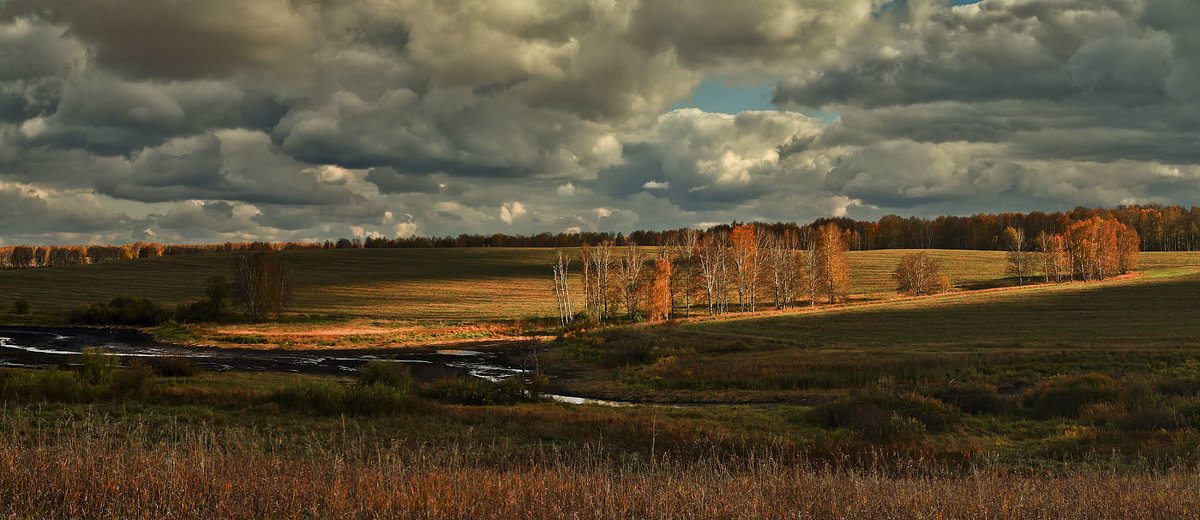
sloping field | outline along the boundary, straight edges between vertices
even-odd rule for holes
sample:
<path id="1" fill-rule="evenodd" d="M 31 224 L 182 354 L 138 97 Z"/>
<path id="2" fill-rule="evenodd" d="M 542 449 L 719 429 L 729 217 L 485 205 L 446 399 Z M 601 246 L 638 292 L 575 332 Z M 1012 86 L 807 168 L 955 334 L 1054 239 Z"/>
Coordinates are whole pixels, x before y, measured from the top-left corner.
<path id="1" fill-rule="evenodd" d="M 454 248 L 450 249 L 364 249 L 287 251 L 280 254 L 293 274 L 294 296 L 289 313 L 322 319 L 423 323 L 448 322 L 481 322 L 552 316 L 556 313 L 550 271 L 554 248 Z M 145 297 L 168 306 L 201 298 L 206 277 L 230 274 L 232 254 L 205 254 L 166 257 L 74 267 L 0 271 L 0 309 L 7 311 L 12 298 L 27 297 L 39 313 L 61 314 L 87 304 L 106 301 L 118 296 Z M 1014 283 L 1006 278 L 1004 253 L 989 251 L 930 251 L 958 287 L 966 289 L 990 287 Z M 895 294 L 891 274 L 900 257 L 910 250 L 851 252 L 852 301 L 892 298 Z M 1176 268 L 1193 263 L 1194 255 L 1180 253 L 1144 253 L 1141 264 L 1152 270 Z"/>
<path id="2" fill-rule="evenodd" d="M 600 360 L 578 372 L 589 374 L 569 383 L 573 392 L 616 399 L 647 399 L 667 401 L 804 401 L 827 398 L 882 379 L 920 384 L 969 380 L 1020 387 L 1057 375 L 1101 371 L 1118 374 L 1195 362 L 1200 340 L 1200 269 L 1179 266 L 1193 257 L 1148 254 L 1154 266 L 1141 276 L 1101 282 L 1034 286 L 890 300 L 858 305 L 784 311 L 692 321 L 673 328 L 653 325 L 641 328 L 656 349 L 634 361 L 603 361 L 632 340 L 614 345 L 576 345 L 563 359 Z M 603 364 L 620 366 L 615 370 L 596 368 Z"/>

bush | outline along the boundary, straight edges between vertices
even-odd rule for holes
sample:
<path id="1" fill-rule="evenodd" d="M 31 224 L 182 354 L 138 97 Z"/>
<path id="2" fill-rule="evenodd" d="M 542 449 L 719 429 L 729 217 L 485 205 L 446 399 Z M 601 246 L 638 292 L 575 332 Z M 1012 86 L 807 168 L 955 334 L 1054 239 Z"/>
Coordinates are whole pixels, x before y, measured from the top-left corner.
<path id="1" fill-rule="evenodd" d="M 396 362 L 376 361 L 370 361 L 359 368 L 357 375 L 358 384 L 363 386 L 380 385 L 398 390 L 406 394 L 411 392 L 415 385 L 415 381 L 408 367 Z"/>
<path id="2" fill-rule="evenodd" d="M 119 358 L 101 349 L 85 348 L 80 355 L 79 364 L 75 369 L 79 380 L 87 385 L 99 386 L 109 382 L 113 373 L 121 366 Z"/>
<path id="3" fill-rule="evenodd" d="M 177 377 L 190 377 L 203 372 L 203 368 L 198 365 L 193 359 L 175 356 L 165 356 L 154 359 L 151 364 L 154 373 L 159 376 L 172 378 Z"/>
<path id="4" fill-rule="evenodd" d="M 368 385 L 359 385 L 347 388 L 345 394 L 343 402 L 343 410 L 349 413 L 371 415 L 382 415 L 400 412 L 410 407 L 411 400 L 410 389 L 403 389 L 381 384 L 370 384 Z"/>
<path id="5" fill-rule="evenodd" d="M 605 352 L 605 365 L 611 368 L 630 365 L 641 365 L 654 362 L 657 358 L 655 350 L 654 339 L 649 333 L 642 331 L 619 331 L 610 335 L 608 340 L 602 346 Z"/>
<path id="6" fill-rule="evenodd" d="M 970 414 L 999 413 L 1003 407 L 1003 402 L 994 386 L 980 382 L 970 383 L 952 383 L 935 392 L 934 397 L 942 401 L 950 404 L 962 411 Z"/>
<path id="7" fill-rule="evenodd" d="M 107 389 L 110 395 L 114 397 L 125 396 L 144 393 L 154 378 L 154 374 L 150 367 L 140 361 L 136 361 L 127 368 L 115 371 L 110 374 Z"/>
<path id="8" fill-rule="evenodd" d="M 29 300 L 25 298 L 17 298 L 13 303 L 13 313 L 20 315 L 28 315 L 31 311 L 31 304 Z"/>
<path id="9" fill-rule="evenodd" d="M 304 381 L 298 384 L 288 386 L 272 392 L 270 399 L 283 407 L 325 413 L 335 413 L 340 411 L 346 394 L 346 388 L 341 385 L 320 381 Z"/>
<path id="10" fill-rule="evenodd" d="M 1025 395 L 1024 402 L 1038 418 L 1046 418 L 1055 416 L 1078 417 L 1083 408 L 1095 403 L 1111 403 L 1120 400 L 1123 393 L 1121 385 L 1111 377 L 1097 373 L 1057 377 L 1036 387 Z"/>
<path id="11" fill-rule="evenodd" d="M 100 325 L 152 326 L 160 324 L 168 319 L 169 315 L 163 308 L 151 301 L 143 298 L 116 298 L 105 304 L 95 304 L 73 311 L 70 316 L 71 322 Z"/>
<path id="12" fill-rule="evenodd" d="M 899 394 L 874 387 L 855 392 L 834 402 L 813 408 L 808 415 L 809 420 L 819 426 L 850 429 L 873 441 L 894 442 L 915 439 L 929 431 L 943 431 L 961 421 L 960 411 L 940 401 L 915 394 Z"/>
<path id="13" fill-rule="evenodd" d="M 424 395 L 432 399 L 455 404 L 472 405 L 507 405 L 531 399 L 526 392 L 524 383 L 518 377 L 511 377 L 497 382 L 475 377 L 463 377 L 454 379 L 448 379 L 435 382 L 423 391 Z"/>
<path id="14" fill-rule="evenodd" d="M 174 319 L 180 323 L 201 323 L 213 320 L 213 303 L 207 300 L 195 301 L 197 302 L 179 304 L 176 309 L 173 315 Z"/>
<path id="15" fill-rule="evenodd" d="M 349 387 L 334 383 L 319 381 L 305 381 L 275 391 L 270 395 L 270 400 L 286 408 L 324 414 L 371 414 L 376 415 L 400 412 L 410 406 L 412 398 L 408 391 L 380 384 L 355 385 Z"/>

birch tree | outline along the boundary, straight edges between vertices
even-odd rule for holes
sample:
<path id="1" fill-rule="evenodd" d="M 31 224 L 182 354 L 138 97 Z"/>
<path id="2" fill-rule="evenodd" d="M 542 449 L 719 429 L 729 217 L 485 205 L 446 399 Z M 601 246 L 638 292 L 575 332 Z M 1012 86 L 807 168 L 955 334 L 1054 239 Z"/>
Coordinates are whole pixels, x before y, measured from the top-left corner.
<path id="1" fill-rule="evenodd" d="M 846 298 L 849 279 L 849 269 L 846 251 L 847 247 L 845 234 L 834 222 L 818 228 L 816 247 L 816 268 L 814 272 L 818 281 L 821 292 L 826 295 L 830 304 L 838 303 Z"/>
<path id="2" fill-rule="evenodd" d="M 730 258 L 734 271 L 734 283 L 737 291 L 739 307 L 742 312 L 746 312 L 755 310 L 756 291 L 759 271 L 759 261 L 758 241 L 756 237 L 757 231 L 755 225 L 748 224 L 735 227 L 729 236 L 730 248 Z"/>
<path id="3" fill-rule="evenodd" d="M 556 256 L 556 261 L 552 267 L 554 277 L 556 301 L 557 301 L 561 326 L 565 328 L 568 325 L 573 321 L 574 313 L 570 296 L 568 279 L 569 257 L 559 250 Z"/>
<path id="4" fill-rule="evenodd" d="M 699 243 L 698 252 L 699 268 L 710 315 L 725 313 L 727 297 L 726 275 L 728 266 L 727 255 L 728 257 L 727 236 L 723 231 L 707 234 Z"/>
<path id="5" fill-rule="evenodd" d="M 616 263 L 616 273 L 627 314 L 630 319 L 635 318 L 638 307 L 641 286 L 643 282 L 643 272 L 646 260 L 639 246 L 631 240 L 627 245 L 623 255 L 619 256 Z"/>
<path id="6" fill-rule="evenodd" d="M 1028 273 L 1029 268 L 1028 264 L 1027 255 L 1028 242 L 1024 229 L 1009 226 L 1005 229 L 1004 236 L 1004 240 L 1007 251 L 1007 259 L 1008 271 L 1017 277 L 1019 286 L 1023 284 L 1024 279 Z"/>

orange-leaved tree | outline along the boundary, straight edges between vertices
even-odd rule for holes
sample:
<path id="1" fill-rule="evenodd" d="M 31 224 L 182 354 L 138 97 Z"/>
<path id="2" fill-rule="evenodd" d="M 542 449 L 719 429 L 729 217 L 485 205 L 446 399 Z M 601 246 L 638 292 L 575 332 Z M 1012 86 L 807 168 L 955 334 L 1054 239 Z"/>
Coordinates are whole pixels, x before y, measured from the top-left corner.
<path id="1" fill-rule="evenodd" d="M 671 285 L 672 262 L 668 256 L 659 256 L 654 263 L 651 282 L 648 287 L 649 291 L 647 298 L 648 316 L 651 321 L 659 321 L 669 319 L 672 308 Z"/>
<path id="2" fill-rule="evenodd" d="M 812 272 L 816 277 L 817 283 L 822 293 L 826 295 L 830 304 L 837 303 L 845 300 L 848 290 L 850 276 L 847 255 L 847 236 L 836 223 L 828 223 L 818 229 L 815 247 L 815 267 Z"/>

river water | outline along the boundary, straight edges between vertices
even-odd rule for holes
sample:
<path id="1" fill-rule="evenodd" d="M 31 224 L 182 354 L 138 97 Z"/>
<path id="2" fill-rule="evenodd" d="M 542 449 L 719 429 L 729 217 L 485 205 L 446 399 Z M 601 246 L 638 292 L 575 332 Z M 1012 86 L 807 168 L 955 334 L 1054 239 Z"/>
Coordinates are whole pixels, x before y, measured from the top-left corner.
<path id="1" fill-rule="evenodd" d="M 150 335 L 131 329 L 72 328 L 64 327 L 20 327 L 0 326 L 0 366 L 27 368 L 68 367 L 77 362 L 79 354 L 86 348 L 98 348 L 126 360 L 171 357 L 187 358 L 209 371 L 266 371 L 314 374 L 352 374 L 367 362 L 376 361 L 403 363 L 409 366 L 416 377 L 426 379 L 465 374 L 494 381 L 526 373 L 522 369 L 505 362 L 503 354 L 497 351 L 466 349 L 423 349 L 419 348 L 305 351 L 301 350 L 267 350 L 185 347 L 158 342 Z M 554 400 L 574 404 L 622 405 L 627 403 L 597 400 L 573 396 L 549 395 Z M 472 347 L 484 349 L 504 347 L 504 340 L 491 343 L 473 343 Z"/>

